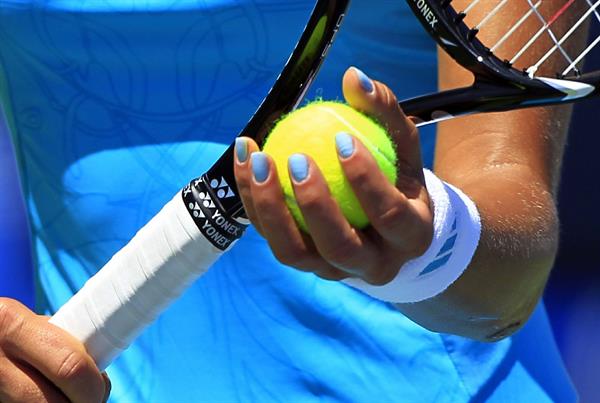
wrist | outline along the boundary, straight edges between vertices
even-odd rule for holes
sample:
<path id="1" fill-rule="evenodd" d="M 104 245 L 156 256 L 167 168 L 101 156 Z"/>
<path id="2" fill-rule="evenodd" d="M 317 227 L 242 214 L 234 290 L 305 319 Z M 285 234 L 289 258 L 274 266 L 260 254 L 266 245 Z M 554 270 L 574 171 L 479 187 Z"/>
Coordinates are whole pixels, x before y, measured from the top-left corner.
<path id="1" fill-rule="evenodd" d="M 470 262 L 478 245 L 481 229 L 480 217 L 476 207 L 472 200 L 457 188 L 442 181 L 429 170 L 424 170 L 426 185 L 432 204 L 434 212 L 434 228 L 432 242 L 424 254 L 407 262 L 402 266 L 394 279 L 385 285 L 377 286 L 369 284 L 360 279 L 346 279 L 345 283 L 366 293 L 373 297 L 387 302 L 400 303 L 418 302 L 438 295 L 460 277 Z"/>

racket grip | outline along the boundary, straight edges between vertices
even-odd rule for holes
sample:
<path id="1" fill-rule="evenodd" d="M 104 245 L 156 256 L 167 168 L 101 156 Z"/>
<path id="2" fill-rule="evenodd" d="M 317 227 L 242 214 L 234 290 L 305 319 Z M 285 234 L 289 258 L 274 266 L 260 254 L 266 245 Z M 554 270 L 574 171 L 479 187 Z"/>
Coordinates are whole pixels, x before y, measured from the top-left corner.
<path id="1" fill-rule="evenodd" d="M 87 281 L 80 291 L 61 307 L 49 322 L 62 328 L 80 340 L 94 359 L 100 369 L 105 369 L 115 357 L 128 347 L 132 340 L 193 282 L 203 274 L 219 257 L 224 251 L 209 242 L 192 216 L 181 194 L 177 194 L 161 211 L 146 224 L 125 247 L 115 254 L 107 264 L 94 276 Z"/>

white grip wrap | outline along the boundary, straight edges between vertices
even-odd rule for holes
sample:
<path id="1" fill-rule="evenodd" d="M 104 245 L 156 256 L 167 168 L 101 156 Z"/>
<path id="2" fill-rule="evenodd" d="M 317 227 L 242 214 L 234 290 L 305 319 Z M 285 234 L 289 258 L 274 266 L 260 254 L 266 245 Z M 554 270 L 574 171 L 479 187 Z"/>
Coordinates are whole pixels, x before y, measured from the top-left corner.
<path id="1" fill-rule="evenodd" d="M 71 299 L 51 318 L 50 322 L 64 329 L 84 343 L 88 352 L 95 360 L 99 368 L 104 369 L 169 303 L 176 298 L 214 263 L 223 252 L 208 241 L 199 229 L 187 210 L 181 195 L 177 194 L 150 222 L 146 224 L 126 246 L 113 256 L 111 260 Z"/>
<path id="2" fill-rule="evenodd" d="M 470 262 L 478 246 L 481 230 L 481 220 L 477 209 L 472 200 L 457 188 L 442 181 L 429 170 L 424 170 L 427 189 L 434 208 L 434 228 L 432 241 L 427 251 L 421 256 L 405 263 L 393 280 L 382 286 L 371 285 L 360 279 L 352 278 L 344 280 L 345 283 L 364 292 L 377 299 L 394 303 L 407 303 L 418 302 L 435 296 L 439 294 L 460 277 Z"/>

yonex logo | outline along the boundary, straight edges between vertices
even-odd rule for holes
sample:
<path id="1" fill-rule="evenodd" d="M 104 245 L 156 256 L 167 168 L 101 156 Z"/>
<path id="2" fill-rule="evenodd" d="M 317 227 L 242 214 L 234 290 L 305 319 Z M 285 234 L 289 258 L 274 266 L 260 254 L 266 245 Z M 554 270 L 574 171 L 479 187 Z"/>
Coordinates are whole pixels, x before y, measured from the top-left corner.
<path id="1" fill-rule="evenodd" d="M 235 194 L 225 179 L 221 176 L 221 180 L 213 179 L 210 184 L 211 188 L 216 190 L 216 194 L 219 199 L 223 199 L 231 197 L 235 197 Z"/>
<path id="2" fill-rule="evenodd" d="M 182 194 L 184 204 L 197 227 L 211 244 L 221 250 L 226 250 L 232 242 L 240 237 L 247 225 L 239 223 L 227 216 L 219 210 L 220 206 L 214 199 L 216 192 L 219 198 L 224 198 L 236 196 L 225 179 L 221 177 L 221 180 L 211 180 L 210 185 L 202 179 L 198 179 L 194 180 L 183 189 Z"/>
<path id="3" fill-rule="evenodd" d="M 205 214 L 203 212 L 199 202 L 201 203 L 203 207 L 211 209 L 217 208 L 215 204 L 211 198 L 208 192 L 199 192 L 198 195 L 199 201 L 192 202 L 188 203 L 188 208 L 192 213 L 193 216 L 197 218 L 205 218 Z M 189 186 L 184 189 L 184 197 L 191 193 L 191 187 Z M 197 181 L 195 183 L 196 185 L 201 182 Z"/>
<path id="4" fill-rule="evenodd" d="M 421 13 L 426 22 L 430 25 L 432 29 L 435 29 L 437 24 L 438 20 L 435 16 L 430 7 L 425 0 L 413 0 L 413 1 L 418 9 Z"/>
<path id="5" fill-rule="evenodd" d="M 189 203 L 188 206 L 189 210 L 192 211 L 192 215 L 197 218 L 204 218 L 205 216 L 201 209 L 201 208 L 197 202 L 195 203 Z"/>
<path id="6" fill-rule="evenodd" d="M 210 193 L 204 192 L 199 192 L 198 195 L 201 200 L 204 207 L 209 208 L 214 208 L 216 207 L 214 203 L 209 194 Z"/>

